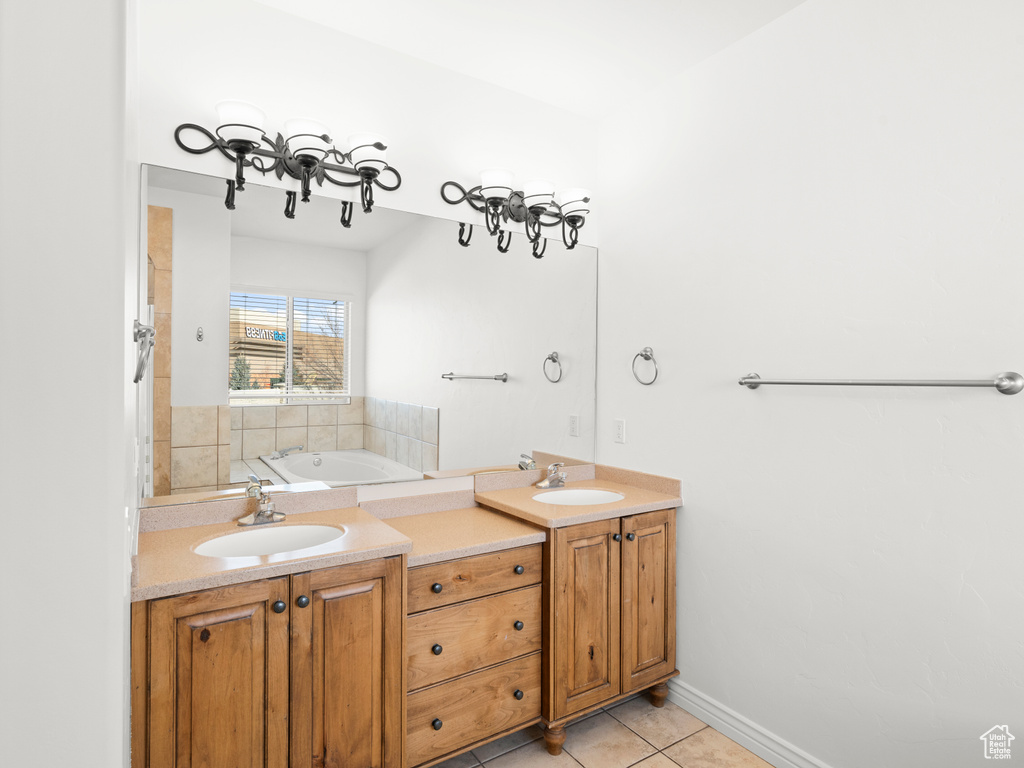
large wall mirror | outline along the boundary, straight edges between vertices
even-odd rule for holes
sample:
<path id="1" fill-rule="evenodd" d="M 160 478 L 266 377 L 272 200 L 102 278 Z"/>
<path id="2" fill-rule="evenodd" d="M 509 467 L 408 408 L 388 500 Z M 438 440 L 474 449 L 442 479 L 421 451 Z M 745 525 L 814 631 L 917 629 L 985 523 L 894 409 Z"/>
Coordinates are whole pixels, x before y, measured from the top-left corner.
<path id="1" fill-rule="evenodd" d="M 225 180 L 165 168 L 145 167 L 142 209 L 147 222 L 145 301 L 157 331 L 153 363 L 143 383 L 143 445 L 147 446 L 146 494 L 153 504 L 212 498 L 255 475 L 274 484 L 323 482 L 331 486 L 421 479 L 493 468 L 515 470 L 521 454 L 537 451 L 594 460 L 597 251 L 582 245 L 570 251 L 552 240 L 543 259 L 534 259 L 524 236 L 514 236 L 510 252 L 502 254 L 480 226 L 468 247 L 459 246 L 457 222 L 390 210 L 378 203 L 368 215 L 357 209 L 349 229 L 340 225 L 340 201 L 315 196 L 285 217 L 285 192 L 249 180 L 231 212 L 224 206 Z"/>

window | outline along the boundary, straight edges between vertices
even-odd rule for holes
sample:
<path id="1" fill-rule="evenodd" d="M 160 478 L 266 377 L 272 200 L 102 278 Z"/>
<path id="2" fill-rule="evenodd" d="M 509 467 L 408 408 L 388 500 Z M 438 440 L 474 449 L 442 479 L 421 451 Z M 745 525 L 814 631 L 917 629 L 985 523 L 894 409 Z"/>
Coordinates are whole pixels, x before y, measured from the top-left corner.
<path id="1" fill-rule="evenodd" d="M 230 298 L 229 361 L 229 397 L 234 404 L 303 401 L 337 398 L 348 394 L 348 360 L 347 331 L 350 302 L 339 298 L 316 298 L 232 290 Z"/>

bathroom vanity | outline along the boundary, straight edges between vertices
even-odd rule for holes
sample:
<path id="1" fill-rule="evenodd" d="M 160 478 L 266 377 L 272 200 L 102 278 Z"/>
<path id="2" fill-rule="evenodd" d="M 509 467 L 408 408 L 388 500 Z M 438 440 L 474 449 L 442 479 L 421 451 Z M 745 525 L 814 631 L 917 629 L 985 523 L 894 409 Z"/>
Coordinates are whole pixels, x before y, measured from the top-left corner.
<path id="1" fill-rule="evenodd" d="M 342 538 L 298 552 L 235 558 L 203 557 L 193 552 L 198 544 L 236 532 L 231 504 L 219 503 L 220 522 L 193 525 L 183 516 L 141 533 L 132 614 L 132 748 L 134 765 L 356 766 L 425 768 L 527 726 L 542 723 L 549 753 L 560 753 L 568 721 L 646 688 L 660 706 L 675 670 L 675 514 L 680 502 L 678 481 L 588 465 L 576 468 L 566 490 L 598 490 L 619 497 L 614 502 L 561 504 L 534 500 L 539 471 L 477 476 L 474 490 L 367 502 L 361 506 L 290 513 L 280 526 L 335 525 L 346 529 Z M 355 500 L 354 489 L 336 489 L 321 496 L 319 504 Z"/>

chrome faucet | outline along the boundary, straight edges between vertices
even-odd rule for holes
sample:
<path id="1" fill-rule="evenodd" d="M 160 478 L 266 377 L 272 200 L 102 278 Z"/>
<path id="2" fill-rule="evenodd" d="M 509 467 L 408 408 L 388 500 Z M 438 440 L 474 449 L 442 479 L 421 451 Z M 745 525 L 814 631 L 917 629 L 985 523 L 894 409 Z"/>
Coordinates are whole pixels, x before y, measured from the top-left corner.
<path id="1" fill-rule="evenodd" d="M 274 452 L 271 456 L 272 459 L 278 459 L 282 458 L 292 452 L 299 451 L 303 450 L 304 446 L 302 445 L 298 445 L 279 450 Z"/>
<path id="2" fill-rule="evenodd" d="M 280 522 L 286 517 L 283 513 L 276 512 L 274 503 L 271 499 L 269 492 L 263 489 L 260 479 L 254 474 L 249 474 L 249 484 L 246 490 L 247 497 L 259 498 L 257 511 L 240 518 L 236 523 L 240 526 L 249 526 Z"/>
<path id="3" fill-rule="evenodd" d="M 555 488 L 563 487 L 568 473 L 558 470 L 565 465 L 561 462 L 556 462 L 547 467 L 548 476 L 537 483 L 534 487 L 542 489 Z"/>
<path id="4" fill-rule="evenodd" d="M 525 454 L 521 454 L 520 460 L 517 467 L 521 470 L 532 470 L 536 469 L 536 464 L 532 456 Z"/>

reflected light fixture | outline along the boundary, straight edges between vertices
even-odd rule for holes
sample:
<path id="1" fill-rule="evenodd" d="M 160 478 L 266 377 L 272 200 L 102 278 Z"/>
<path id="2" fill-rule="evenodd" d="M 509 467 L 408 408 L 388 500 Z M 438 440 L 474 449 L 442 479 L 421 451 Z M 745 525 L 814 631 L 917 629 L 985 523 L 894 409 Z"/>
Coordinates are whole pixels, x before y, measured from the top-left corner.
<path id="1" fill-rule="evenodd" d="M 363 212 L 370 213 L 374 204 L 373 186 L 392 192 L 401 186 L 401 175 L 386 162 L 387 145 L 381 137 L 366 132 L 348 136 L 349 152 L 342 152 L 333 145 L 328 127 L 313 119 L 295 118 L 285 121 L 283 131 L 273 140 L 265 133 L 266 116 L 261 109 L 244 101 L 226 100 L 216 104 L 218 127 L 212 132 L 196 124 L 186 123 L 175 128 L 174 138 L 180 148 L 192 154 L 204 154 L 216 149 L 235 164 L 235 177 L 227 181 L 228 188 L 225 205 L 230 211 L 235 209 L 235 194 L 245 190 L 244 169 L 250 168 L 264 175 L 274 173 L 280 179 L 287 175 L 300 181 L 301 202 L 309 202 L 313 179 L 321 186 L 326 182 L 345 187 L 359 186 Z M 206 137 L 210 143 L 200 147 L 188 146 L 182 137 L 188 131 L 195 131 Z M 354 205 L 342 200 L 341 225 L 350 228 Z M 294 218 L 297 193 L 289 190 L 286 194 L 285 217 Z M 382 180 L 382 175 L 391 173 L 390 184 Z"/>
<path id="2" fill-rule="evenodd" d="M 542 236 L 543 228 L 560 226 L 563 244 L 570 251 L 578 243 L 578 230 L 582 227 L 589 212 L 590 192 L 579 187 L 564 190 L 556 196 L 553 184 L 548 181 L 538 180 L 525 183 L 521 190 L 517 190 L 512 173 L 503 169 L 488 169 L 481 171 L 481 185 L 467 189 L 455 181 L 446 181 L 441 188 L 441 195 L 445 202 L 454 205 L 466 202 L 475 210 L 484 214 L 488 234 L 498 238 L 497 248 L 499 252 L 506 253 L 511 245 L 511 233 L 501 229 L 501 223 L 511 221 L 523 224 L 535 258 L 542 258 L 546 249 L 547 240 Z M 460 224 L 458 243 L 468 247 L 472 234 L 472 225 Z"/>

